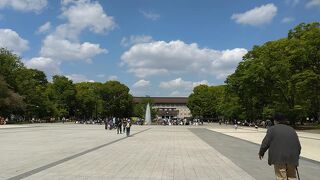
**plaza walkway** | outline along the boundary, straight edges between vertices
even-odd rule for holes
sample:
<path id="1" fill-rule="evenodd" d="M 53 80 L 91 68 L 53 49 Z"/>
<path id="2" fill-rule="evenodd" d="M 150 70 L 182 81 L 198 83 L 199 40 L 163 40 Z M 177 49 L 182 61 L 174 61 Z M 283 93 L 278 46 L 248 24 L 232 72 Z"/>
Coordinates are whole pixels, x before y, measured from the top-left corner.
<path id="1" fill-rule="evenodd" d="M 123 134 L 119 135 L 114 131 L 106 131 L 102 125 L 63 124 L 44 124 L 40 125 L 28 125 L 21 127 L 0 128 L 0 179 L 96 179 L 205 179 L 236 179 L 240 180 L 253 179 L 274 179 L 273 168 L 267 165 L 266 160 L 260 161 L 257 156 L 258 145 L 214 131 L 207 129 L 214 126 L 207 126 L 188 127 L 176 126 L 132 126 L 132 136 L 127 138 Z M 318 179 L 316 176 L 320 170 L 320 163 L 302 159 L 300 168 L 302 179 Z"/>
<path id="2" fill-rule="evenodd" d="M 208 129 L 228 135 L 234 137 L 249 141 L 250 142 L 257 144 L 261 144 L 262 141 L 265 135 L 267 130 L 264 128 L 260 128 L 256 129 L 252 127 L 247 127 L 241 126 L 237 129 L 236 129 L 231 125 L 225 126 L 227 125 L 221 124 L 223 125 L 217 125 L 219 124 L 215 123 L 208 126 Z M 302 157 L 318 161 L 320 162 L 320 134 L 311 133 L 299 131 L 297 131 L 298 136 L 302 147 L 301 154 Z"/>

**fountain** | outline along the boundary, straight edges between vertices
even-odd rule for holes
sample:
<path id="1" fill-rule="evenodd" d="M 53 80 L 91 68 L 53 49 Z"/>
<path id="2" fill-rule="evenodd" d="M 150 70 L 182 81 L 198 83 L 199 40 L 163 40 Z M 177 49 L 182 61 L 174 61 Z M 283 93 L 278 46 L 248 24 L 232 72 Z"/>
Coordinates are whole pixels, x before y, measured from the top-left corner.
<path id="1" fill-rule="evenodd" d="M 145 122 L 146 125 L 151 125 L 151 115 L 149 102 L 146 107 Z"/>

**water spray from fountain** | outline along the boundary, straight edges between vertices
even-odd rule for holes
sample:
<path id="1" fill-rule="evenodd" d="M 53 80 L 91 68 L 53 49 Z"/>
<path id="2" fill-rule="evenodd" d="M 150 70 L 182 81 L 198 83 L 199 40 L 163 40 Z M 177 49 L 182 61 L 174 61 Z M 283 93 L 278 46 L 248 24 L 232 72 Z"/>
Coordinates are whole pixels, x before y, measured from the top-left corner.
<path id="1" fill-rule="evenodd" d="M 149 102 L 146 107 L 145 122 L 146 125 L 151 125 L 151 114 Z"/>

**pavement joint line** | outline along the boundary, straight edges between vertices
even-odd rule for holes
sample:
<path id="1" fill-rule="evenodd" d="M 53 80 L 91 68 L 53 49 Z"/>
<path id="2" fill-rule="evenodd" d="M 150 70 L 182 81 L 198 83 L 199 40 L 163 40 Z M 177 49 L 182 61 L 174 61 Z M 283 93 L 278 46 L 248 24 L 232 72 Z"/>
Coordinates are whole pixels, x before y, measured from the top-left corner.
<path id="1" fill-rule="evenodd" d="M 37 168 L 23 173 L 15 176 L 8 179 L 6 180 L 19 180 L 31 176 L 40 172 L 48 169 L 61 164 L 68 161 L 79 157 L 94 151 L 107 146 L 118 142 L 122 140 L 126 139 L 130 137 L 144 132 L 151 129 L 152 128 L 150 128 L 134 133 L 128 137 L 126 136 L 104 144 L 98 146 L 81 152 L 70 156 L 59 160 L 48 164 Z"/>
<path id="2" fill-rule="evenodd" d="M 248 142 L 249 143 L 256 145 L 260 147 L 260 144 L 256 143 L 253 142 L 248 140 L 237 138 L 233 136 L 226 134 L 225 134 L 221 132 L 215 131 L 213 129 L 203 128 L 201 129 L 206 129 L 210 131 L 214 131 L 214 132 L 219 133 L 223 135 L 228 136 L 232 138 Z M 300 156 L 300 159 L 302 159 L 318 165 L 320 165 L 320 162 L 315 160 Z"/>

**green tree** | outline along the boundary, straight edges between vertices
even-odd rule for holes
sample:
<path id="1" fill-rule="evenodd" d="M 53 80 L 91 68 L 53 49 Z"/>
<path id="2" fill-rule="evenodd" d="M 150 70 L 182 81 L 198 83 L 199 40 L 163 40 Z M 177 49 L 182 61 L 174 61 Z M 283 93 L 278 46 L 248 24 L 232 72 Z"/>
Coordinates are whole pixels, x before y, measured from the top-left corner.
<path id="1" fill-rule="evenodd" d="M 187 105 L 191 112 L 191 113 L 194 117 L 213 118 L 218 118 L 221 112 L 221 108 L 223 100 L 224 92 L 224 86 L 215 86 L 199 85 L 193 89 L 193 91 L 190 96 L 189 96 Z"/>
<path id="2" fill-rule="evenodd" d="M 101 93 L 102 101 L 103 99 L 105 104 L 104 106 L 106 111 L 106 115 L 112 117 L 129 117 L 132 115 L 133 111 L 133 98 L 129 93 L 129 88 L 123 84 L 117 81 L 108 81 L 102 85 L 101 89 Z"/>
<path id="3" fill-rule="evenodd" d="M 17 90 L 16 73 L 22 68 L 24 68 L 23 64 L 20 60 L 20 57 L 19 57 L 8 50 L 4 48 L 0 48 L 0 75 L 2 75 L 4 79 L 10 86 L 15 91 Z"/>
<path id="4" fill-rule="evenodd" d="M 320 36 L 319 23 L 312 23 L 310 24 L 301 24 L 288 32 L 288 37 L 273 41 L 268 42 L 260 46 L 256 46 L 243 57 L 243 61 L 240 62 L 235 72 L 227 78 L 226 83 L 228 89 L 239 97 L 239 102 L 245 115 L 249 119 L 266 118 L 271 116 L 270 113 L 280 111 L 287 114 L 292 124 L 294 124 L 296 120 L 309 113 L 319 117 L 319 80 L 320 58 L 319 54 L 320 40 Z"/>
<path id="5" fill-rule="evenodd" d="M 98 101 L 100 98 L 97 87 L 93 84 L 95 83 L 85 82 L 81 82 L 83 83 L 78 83 L 75 85 L 76 89 L 76 91 L 77 111 L 78 111 L 76 115 L 79 116 L 83 117 L 84 119 L 98 116 Z"/>
<path id="6" fill-rule="evenodd" d="M 32 69 L 22 68 L 18 70 L 17 70 L 16 74 L 17 90 L 21 96 L 22 95 L 26 104 L 26 113 L 27 117 L 32 118 L 32 117 L 43 118 L 47 116 L 48 112 L 47 102 L 48 100 L 46 96 L 45 91 L 47 87 L 47 83 L 46 75 L 41 71 Z"/>
<path id="7" fill-rule="evenodd" d="M 53 75 L 53 82 L 49 84 L 47 89 L 46 91 L 49 101 L 51 101 L 51 108 L 53 112 L 53 114 L 57 117 L 62 117 L 64 116 L 71 117 L 75 115 L 76 99 L 76 91 L 75 86 L 72 81 L 67 78 L 67 77 L 55 75 L 54 77 Z"/>
<path id="8" fill-rule="evenodd" d="M 14 113 L 18 113 L 22 111 L 25 107 L 25 103 L 23 101 L 23 97 L 11 90 L 9 86 L 1 75 L 0 76 L 0 116 L 4 116 L 7 117 L 11 114 Z"/>

